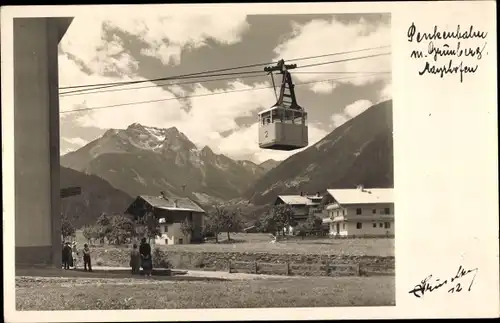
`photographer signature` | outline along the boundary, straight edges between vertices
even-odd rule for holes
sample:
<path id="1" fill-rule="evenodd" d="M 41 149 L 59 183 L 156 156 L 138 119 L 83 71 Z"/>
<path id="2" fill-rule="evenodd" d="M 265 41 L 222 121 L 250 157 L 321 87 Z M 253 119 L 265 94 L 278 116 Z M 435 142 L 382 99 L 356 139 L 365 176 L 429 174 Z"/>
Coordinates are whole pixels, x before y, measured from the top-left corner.
<path id="1" fill-rule="evenodd" d="M 461 265 L 460 265 L 456 274 L 456 275 L 449 279 L 442 281 L 439 279 L 435 279 L 432 283 L 431 280 L 434 275 L 429 275 L 411 290 L 408 292 L 418 298 L 423 297 L 424 293 L 428 292 L 432 292 L 437 290 L 444 286 L 449 286 L 448 293 L 462 292 L 462 283 L 457 281 L 470 273 L 474 273 L 468 287 L 468 291 L 470 291 L 473 284 L 478 271 L 478 268 L 467 270 Z"/>

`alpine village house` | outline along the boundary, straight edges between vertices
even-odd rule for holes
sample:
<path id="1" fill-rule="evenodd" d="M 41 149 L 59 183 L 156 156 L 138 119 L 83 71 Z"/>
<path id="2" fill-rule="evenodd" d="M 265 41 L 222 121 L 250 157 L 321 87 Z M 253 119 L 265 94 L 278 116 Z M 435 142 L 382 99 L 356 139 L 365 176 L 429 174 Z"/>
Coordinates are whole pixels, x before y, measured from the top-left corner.
<path id="1" fill-rule="evenodd" d="M 154 241 L 155 244 L 166 244 L 170 245 L 179 244 L 188 244 L 202 239 L 202 230 L 206 213 L 202 208 L 193 201 L 188 198 L 181 198 L 167 197 L 162 191 L 160 196 L 148 196 L 144 195 L 138 196 L 132 204 L 127 208 L 126 213 L 132 215 L 136 220 L 145 216 L 149 216 L 156 221 L 158 221 L 161 235 L 156 237 Z M 186 235 L 181 228 L 185 220 L 192 224 L 192 233 Z"/>
<path id="2" fill-rule="evenodd" d="M 285 204 L 289 205 L 293 214 L 293 218 L 297 224 L 307 221 L 308 217 L 313 214 L 322 217 L 323 209 L 320 204 L 323 198 L 319 191 L 314 195 L 308 195 L 302 192 L 300 195 L 280 195 L 275 199 L 274 205 L 281 205 Z M 286 231 L 290 234 L 294 234 L 294 227 L 290 226 Z"/>

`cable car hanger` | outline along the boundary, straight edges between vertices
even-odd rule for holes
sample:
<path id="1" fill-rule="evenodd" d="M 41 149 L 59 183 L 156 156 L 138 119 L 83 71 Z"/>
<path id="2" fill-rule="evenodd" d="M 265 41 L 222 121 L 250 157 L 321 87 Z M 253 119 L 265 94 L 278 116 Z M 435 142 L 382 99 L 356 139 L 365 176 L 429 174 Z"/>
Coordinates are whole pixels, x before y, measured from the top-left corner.
<path id="1" fill-rule="evenodd" d="M 302 110 L 304 109 L 297 104 L 291 73 L 288 70 L 297 68 L 297 64 L 286 64 L 282 58 L 275 66 L 264 67 L 264 71 L 268 72 L 271 76 L 272 81 L 277 101 L 274 106 L 278 106 L 295 110 Z M 279 98 L 276 93 L 276 89 L 273 72 L 278 71 L 282 75 L 282 79 Z"/>

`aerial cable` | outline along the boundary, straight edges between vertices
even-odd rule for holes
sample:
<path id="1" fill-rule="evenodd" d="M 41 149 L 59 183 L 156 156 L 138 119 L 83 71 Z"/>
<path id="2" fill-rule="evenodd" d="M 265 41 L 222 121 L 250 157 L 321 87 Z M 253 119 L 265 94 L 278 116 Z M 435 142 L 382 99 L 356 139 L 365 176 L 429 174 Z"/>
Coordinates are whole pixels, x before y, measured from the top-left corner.
<path id="1" fill-rule="evenodd" d="M 204 74 L 222 72 L 245 68 L 257 67 L 266 65 L 274 64 L 278 62 L 267 62 L 265 63 L 259 63 L 239 66 L 235 67 L 219 69 L 205 71 L 175 76 L 143 80 L 131 81 L 113 82 L 81 85 L 69 86 L 60 87 L 59 89 L 70 89 L 92 87 L 104 87 L 119 86 L 139 83 L 160 81 L 167 80 L 181 79 L 192 76 L 200 76 Z M 327 54 L 291 59 L 286 61 L 306 60 L 330 56 L 342 55 L 345 54 L 376 49 L 388 47 L 391 46 L 380 46 L 378 47 L 361 49 Z"/>
<path id="2" fill-rule="evenodd" d="M 188 79 L 204 77 L 225 76 L 231 75 L 248 74 L 258 74 L 258 73 L 262 74 L 264 72 L 262 71 L 246 71 L 242 72 L 237 72 L 227 73 L 215 74 L 196 76 L 185 76 L 179 79 Z M 110 85 L 103 86 L 97 85 L 98 87 L 87 89 L 79 89 L 60 93 L 60 95 L 73 93 L 77 93 L 96 90 L 117 86 L 117 85 L 110 84 Z M 133 81 L 133 83 L 125 84 L 123 85 L 135 84 L 139 83 L 150 82 L 149 80 L 141 80 L 139 81 Z M 167 80 L 169 79 L 165 79 L 165 81 Z"/>
<path id="3" fill-rule="evenodd" d="M 390 55 L 390 53 L 380 53 L 382 54 L 377 54 L 359 57 L 349 58 L 341 60 L 332 61 L 326 62 L 316 63 L 304 65 L 302 65 L 295 68 L 305 68 L 309 67 L 325 65 L 329 64 L 338 63 L 356 60 L 370 58 L 386 55 Z"/>
<path id="4" fill-rule="evenodd" d="M 124 91 L 141 89 L 159 87 L 179 85 L 185 85 L 205 83 L 220 81 L 245 79 L 261 77 L 269 74 L 263 74 L 261 75 L 252 75 L 237 77 L 216 78 L 207 80 L 193 81 L 186 82 L 164 83 L 142 86 L 131 87 L 110 89 L 95 89 L 81 90 L 71 91 L 60 93 L 60 97 L 103 93 Z M 391 72 L 382 71 L 380 72 L 345 72 L 327 71 L 323 72 L 315 71 L 308 72 L 304 71 L 295 71 L 294 74 L 386 74 Z M 271 72 L 271 79 L 275 88 L 276 99 L 278 99 L 275 84 L 274 76 Z M 258 71 L 261 73 L 265 73 L 266 72 Z"/>
<path id="5" fill-rule="evenodd" d="M 60 97 L 92 94 L 112 92 L 124 91 L 140 89 L 158 87 L 181 85 L 185 85 L 212 82 L 230 80 L 234 80 L 252 78 L 261 77 L 267 75 L 262 71 L 257 71 L 263 75 L 251 75 L 232 77 L 221 78 L 217 78 L 205 80 L 184 82 L 167 83 L 163 83 L 151 85 L 131 87 L 112 89 L 97 89 L 79 90 L 71 91 L 60 93 Z"/>
<path id="6" fill-rule="evenodd" d="M 186 96 L 169 98 L 141 101 L 131 102 L 112 105 L 103 106 L 97 107 L 83 108 L 71 110 L 60 111 L 60 113 L 68 113 L 86 111 L 97 110 L 116 107 L 125 106 L 153 103 L 174 100 L 185 99 L 199 97 L 204 97 L 239 92 L 245 92 L 254 91 L 274 88 L 271 86 L 266 87 L 260 87 L 256 88 L 244 89 L 229 90 L 220 92 Z M 368 75 L 357 75 L 355 76 L 350 76 L 337 78 L 305 82 L 294 84 L 298 86 L 310 84 L 328 82 L 335 81 L 345 79 L 350 79 Z"/>

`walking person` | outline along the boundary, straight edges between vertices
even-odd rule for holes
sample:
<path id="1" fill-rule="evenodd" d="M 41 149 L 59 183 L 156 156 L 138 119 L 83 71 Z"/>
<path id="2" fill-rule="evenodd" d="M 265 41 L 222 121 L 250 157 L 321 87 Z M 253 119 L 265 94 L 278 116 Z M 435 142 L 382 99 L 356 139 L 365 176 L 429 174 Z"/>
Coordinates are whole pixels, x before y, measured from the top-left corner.
<path id="1" fill-rule="evenodd" d="M 132 274 L 138 274 L 140 270 L 141 264 L 141 256 L 139 252 L 137 244 L 135 244 L 134 242 L 133 247 L 130 253 L 130 265 L 132 269 Z"/>
<path id="2" fill-rule="evenodd" d="M 84 266 L 84 270 L 87 271 L 92 272 L 91 260 L 90 249 L 88 245 L 89 244 L 84 244 L 83 253 Z"/>
<path id="3" fill-rule="evenodd" d="M 69 242 L 66 242 L 63 248 L 62 254 L 63 258 L 63 265 L 65 270 L 67 270 L 70 268 L 71 262 L 71 248 L 69 244 Z"/>
<path id="4" fill-rule="evenodd" d="M 139 246 L 139 251 L 141 259 L 141 266 L 143 269 L 146 277 L 151 277 L 153 264 L 152 263 L 151 251 L 151 247 L 149 243 L 147 243 L 146 238 L 142 238 L 140 248 Z"/>

